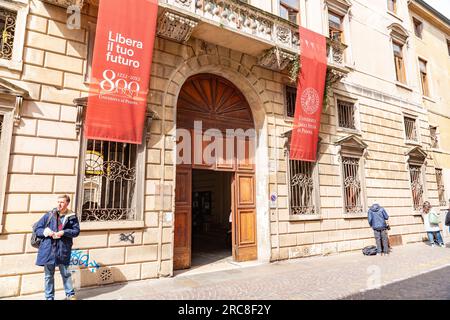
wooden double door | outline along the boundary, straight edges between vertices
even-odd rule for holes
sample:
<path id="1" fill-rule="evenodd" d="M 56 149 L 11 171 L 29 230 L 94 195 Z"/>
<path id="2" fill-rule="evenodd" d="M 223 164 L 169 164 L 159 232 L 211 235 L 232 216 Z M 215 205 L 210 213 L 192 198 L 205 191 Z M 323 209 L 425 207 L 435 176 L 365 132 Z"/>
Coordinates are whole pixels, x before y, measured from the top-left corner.
<path id="1" fill-rule="evenodd" d="M 174 240 L 174 269 L 185 269 L 191 267 L 192 239 L 192 170 L 196 169 L 232 172 L 231 192 L 232 212 L 232 253 L 234 261 L 245 261 L 257 259 L 256 198 L 255 186 L 256 188 L 254 157 L 254 138 L 244 138 L 245 151 L 238 157 L 237 147 L 239 138 L 236 138 L 232 144 L 227 144 L 228 137 L 224 136 L 220 144 L 225 148 L 233 145 L 234 152 L 233 157 L 224 161 L 218 157 L 215 163 L 196 162 L 194 152 L 203 154 L 209 143 L 204 141 L 199 146 L 192 146 L 192 163 L 184 163 L 177 165 L 176 173 Z M 254 124 L 249 105 L 238 89 L 226 79 L 208 74 L 202 74 L 190 78 L 184 84 L 179 96 L 177 109 L 177 126 L 191 131 L 194 127 L 194 121 L 202 121 L 204 131 L 213 128 L 223 132 L 227 129 L 245 129 L 253 128 Z"/>

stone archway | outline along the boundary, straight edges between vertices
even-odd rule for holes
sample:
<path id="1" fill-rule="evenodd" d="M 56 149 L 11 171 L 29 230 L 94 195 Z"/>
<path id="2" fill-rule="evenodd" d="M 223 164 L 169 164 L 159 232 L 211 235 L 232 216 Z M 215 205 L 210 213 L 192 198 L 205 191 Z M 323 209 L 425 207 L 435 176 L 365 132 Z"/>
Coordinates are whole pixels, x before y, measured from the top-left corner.
<path id="1" fill-rule="evenodd" d="M 177 129 L 182 129 L 191 134 L 182 138 L 184 144 L 189 140 L 186 151 L 179 147 L 176 153 L 183 153 L 182 163 L 177 165 L 176 174 L 174 241 L 174 269 L 184 269 L 190 267 L 191 263 L 192 240 L 192 200 L 190 196 L 192 184 L 192 170 L 197 169 L 215 171 L 222 171 L 233 173 L 232 182 L 229 186 L 231 194 L 232 230 L 232 253 L 234 261 L 242 261 L 255 260 L 257 256 L 256 195 L 255 190 L 256 184 L 254 158 L 254 141 L 256 137 L 253 117 L 248 103 L 240 91 L 231 82 L 224 78 L 216 75 L 203 73 L 195 75 L 187 79 L 180 92 L 177 103 Z M 213 144 L 214 159 L 203 158 Z M 212 136 L 204 138 L 213 132 Z M 242 133 L 234 136 L 236 132 Z"/>
<path id="2" fill-rule="evenodd" d="M 271 258 L 271 250 L 269 204 L 268 202 L 269 196 L 268 188 L 269 176 L 268 128 L 267 115 L 271 107 L 272 101 L 264 90 L 265 86 L 250 69 L 256 63 L 240 55 L 228 55 L 218 51 L 218 55 L 206 54 L 189 58 L 181 63 L 173 72 L 166 83 L 164 91 L 161 97 L 161 102 L 162 110 L 168 109 L 176 111 L 178 98 L 183 84 L 189 77 L 199 73 L 210 73 L 224 77 L 238 87 L 246 99 L 250 106 L 254 121 L 254 125 L 257 134 L 256 143 L 256 180 L 257 227 L 258 259 L 259 262 L 269 262 Z M 172 152 L 174 160 L 176 157 L 176 149 Z"/>

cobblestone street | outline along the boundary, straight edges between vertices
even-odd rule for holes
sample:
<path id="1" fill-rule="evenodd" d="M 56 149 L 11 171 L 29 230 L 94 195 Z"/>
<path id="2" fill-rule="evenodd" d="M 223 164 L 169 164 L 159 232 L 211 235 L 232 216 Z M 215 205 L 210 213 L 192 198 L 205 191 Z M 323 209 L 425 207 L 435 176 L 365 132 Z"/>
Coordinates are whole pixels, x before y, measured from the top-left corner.
<path id="1" fill-rule="evenodd" d="M 175 277 L 171 278 L 140 281 L 89 289 L 83 289 L 78 292 L 78 298 L 84 300 L 136 299 L 191 300 L 225 299 L 230 300 L 242 299 L 259 300 L 269 299 L 278 300 L 343 299 L 448 299 L 450 295 L 450 286 L 448 280 L 450 272 L 450 244 L 445 248 L 432 248 L 424 243 L 417 243 L 395 248 L 389 256 L 364 256 L 358 252 L 322 257 L 314 257 L 248 267 L 237 267 L 233 269 L 197 274 L 186 272 L 177 273 Z M 42 299 L 42 294 L 23 297 L 20 299 Z M 57 292 L 57 299 L 63 299 L 63 292 Z M 369 290 L 381 286 L 381 290 Z"/>

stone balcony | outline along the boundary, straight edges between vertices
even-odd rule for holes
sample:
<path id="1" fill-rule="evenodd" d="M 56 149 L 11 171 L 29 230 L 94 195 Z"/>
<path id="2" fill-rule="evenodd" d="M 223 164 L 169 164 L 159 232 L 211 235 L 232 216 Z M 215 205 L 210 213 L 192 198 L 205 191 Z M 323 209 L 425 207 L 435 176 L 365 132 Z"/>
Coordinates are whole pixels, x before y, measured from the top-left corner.
<path id="1" fill-rule="evenodd" d="M 299 49 L 299 35 L 298 26 L 269 12 L 264 11 L 238 0 L 159 0 L 158 25 L 158 35 L 182 43 L 187 41 L 191 36 L 207 42 L 225 47 L 257 57 L 260 65 L 271 70 L 280 71 L 286 68 L 298 57 Z M 327 48 L 330 68 L 337 71 L 347 73 L 343 61 L 343 53 L 345 49 L 345 45 L 338 44 L 328 39 Z M 72 5 L 82 6 L 86 4 L 98 6 L 98 0 L 42 0 L 46 2 L 65 7 Z"/>

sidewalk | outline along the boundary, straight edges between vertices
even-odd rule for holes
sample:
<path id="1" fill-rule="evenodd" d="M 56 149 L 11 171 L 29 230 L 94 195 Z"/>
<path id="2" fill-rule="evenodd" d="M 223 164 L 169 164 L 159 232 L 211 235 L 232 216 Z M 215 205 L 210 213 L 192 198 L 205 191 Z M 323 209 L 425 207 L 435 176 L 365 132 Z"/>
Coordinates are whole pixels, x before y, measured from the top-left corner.
<path id="1" fill-rule="evenodd" d="M 378 285 L 384 285 L 395 282 L 450 265 L 450 244 L 445 248 L 437 247 L 433 248 L 423 243 L 416 243 L 394 248 L 392 253 L 388 256 L 363 256 L 360 251 L 330 256 L 298 259 L 254 266 L 237 266 L 233 269 L 203 273 L 182 272 L 172 278 L 154 279 L 88 289 L 81 289 L 77 294 L 79 299 L 86 300 L 158 299 L 167 300 L 202 300 L 217 299 L 236 300 L 240 299 L 261 300 L 271 299 L 275 300 L 332 299 L 344 298 L 352 294 L 371 289 Z M 43 294 L 19 297 L 18 299 L 42 299 Z M 63 292 L 57 292 L 57 299 L 63 299 Z"/>

